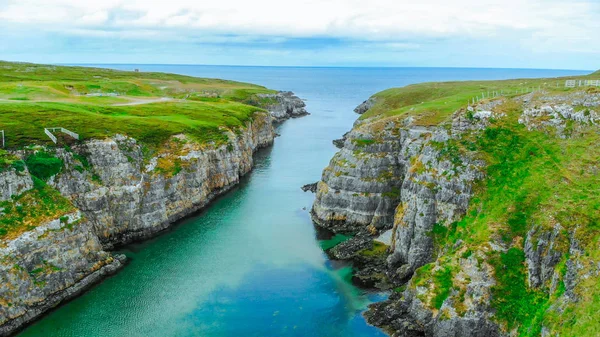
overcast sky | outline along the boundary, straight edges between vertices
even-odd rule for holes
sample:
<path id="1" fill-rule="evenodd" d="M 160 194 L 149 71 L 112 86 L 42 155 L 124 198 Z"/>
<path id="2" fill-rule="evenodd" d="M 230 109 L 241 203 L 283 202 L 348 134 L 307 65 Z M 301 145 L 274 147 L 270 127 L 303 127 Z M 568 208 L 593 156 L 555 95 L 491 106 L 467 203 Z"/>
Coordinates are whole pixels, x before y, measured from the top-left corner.
<path id="1" fill-rule="evenodd" d="M 419 66 L 548 68 L 571 69 L 600 69 L 600 0 L 331 0 L 199 0 L 195 1 L 113 0 L 0 0 L 0 59 L 49 63 L 152 63 L 175 64 L 264 65 L 331 66 Z"/>

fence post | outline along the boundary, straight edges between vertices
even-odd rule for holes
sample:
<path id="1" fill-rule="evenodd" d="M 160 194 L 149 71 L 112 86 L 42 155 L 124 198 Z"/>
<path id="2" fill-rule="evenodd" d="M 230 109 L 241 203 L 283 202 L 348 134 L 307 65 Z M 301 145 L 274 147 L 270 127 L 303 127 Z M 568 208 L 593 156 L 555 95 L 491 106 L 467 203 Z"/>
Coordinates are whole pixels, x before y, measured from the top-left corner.
<path id="1" fill-rule="evenodd" d="M 2 133 L 2 146 L 4 149 L 5 145 L 5 135 L 4 130 L 0 130 L 0 133 Z"/>

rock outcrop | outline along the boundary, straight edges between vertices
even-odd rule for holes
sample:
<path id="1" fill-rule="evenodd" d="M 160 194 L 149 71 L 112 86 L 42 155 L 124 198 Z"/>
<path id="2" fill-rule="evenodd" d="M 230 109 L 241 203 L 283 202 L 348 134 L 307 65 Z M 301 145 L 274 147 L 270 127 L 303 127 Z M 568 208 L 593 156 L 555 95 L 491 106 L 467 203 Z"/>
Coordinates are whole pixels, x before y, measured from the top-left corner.
<path id="1" fill-rule="evenodd" d="M 14 195 L 19 195 L 33 187 L 33 182 L 30 175 L 28 173 L 25 168 L 20 172 L 15 169 L 5 170 L 7 171 L 0 172 L 0 202 L 10 199 Z"/>
<path id="2" fill-rule="evenodd" d="M 65 300 L 75 296 L 104 277 L 113 273 L 120 268 L 124 260 L 123 256 L 114 256 L 104 251 L 98 239 L 93 233 L 91 226 L 83 217 L 79 211 L 62 218 L 53 220 L 41 225 L 0 247 L 0 332 L 0 336 L 8 335 Z"/>
<path id="3" fill-rule="evenodd" d="M 363 114 L 373 107 L 375 105 L 376 101 L 377 100 L 373 97 L 370 98 L 359 105 L 354 109 L 354 112 L 358 114 Z"/>
<path id="4" fill-rule="evenodd" d="M 503 170 L 511 174 L 522 166 L 516 164 L 518 142 L 531 138 L 531 150 L 519 152 L 526 164 L 544 146 L 564 154 L 584 139 L 597 139 L 599 97 L 594 89 L 564 94 L 535 93 L 513 98 L 500 97 L 457 111 L 437 126 L 424 126 L 409 115 L 361 117 L 339 143 L 344 144 L 323 172 L 312 212 L 314 223 L 331 231 L 359 233 L 352 238 L 327 251 L 332 258 L 352 260 L 355 268 L 354 278 L 361 286 L 395 287 L 388 300 L 373 304 L 364 315 L 369 323 L 381 327 L 394 336 L 474 337 L 485 336 L 516 336 L 522 331 L 541 331 L 542 336 L 557 336 L 563 321 L 560 316 L 568 312 L 571 318 L 577 301 L 591 301 L 589 295 L 582 296 L 582 290 L 595 291 L 591 279 L 600 277 L 600 261 L 583 247 L 597 247 L 595 236 L 581 223 L 587 221 L 593 229 L 597 222 L 563 206 L 555 213 L 549 214 L 546 206 L 526 205 L 518 198 L 501 212 L 502 223 L 495 217 L 479 222 L 489 210 L 483 206 L 482 198 L 492 198 L 485 189 L 496 184 L 507 190 L 506 176 L 488 176 Z M 596 158 L 565 157 L 573 161 L 570 167 L 552 173 L 552 178 L 564 176 L 564 184 L 568 189 L 572 183 L 566 171 L 584 176 L 591 185 L 600 171 Z M 373 243 L 391 244 L 385 253 L 369 248 Z M 509 301 L 532 305 L 525 313 L 514 313 L 517 304 Z M 367 101 L 356 109 L 360 114 L 374 106 Z M 556 165 L 558 161 L 542 152 L 541 157 Z M 551 176 L 547 175 L 532 182 L 538 186 Z M 536 310 L 536 319 L 526 317 Z M 571 224 L 558 223 L 557 217 Z M 521 321 L 510 318 L 520 314 Z M 560 143 L 573 137 L 572 143 Z M 385 263 L 379 258 L 387 254 Z M 535 200 L 535 192 L 528 197 Z"/>
<path id="5" fill-rule="evenodd" d="M 280 122 L 290 118 L 295 118 L 304 116 L 310 114 L 305 110 L 306 105 L 303 100 L 296 96 L 293 92 L 287 91 L 281 91 L 276 94 L 259 94 L 259 98 L 272 99 L 272 103 L 267 104 L 266 108 L 277 122 Z"/>
<path id="6" fill-rule="evenodd" d="M 16 237 L 0 241 L 0 336 L 10 335 L 48 310 L 77 295 L 96 282 L 115 272 L 124 265 L 125 256 L 117 256 L 107 251 L 114 247 L 149 237 L 167 228 L 175 221 L 206 206 L 213 198 L 235 186 L 253 167 L 253 152 L 272 143 L 275 136 L 273 121 L 306 114 L 303 102 L 290 92 L 276 94 L 277 103 L 272 106 L 271 113 L 257 112 L 248 124 L 239 130 L 224 131 L 229 141 L 225 144 L 201 144 L 183 135 L 177 135 L 150 154 L 147 148 L 133 139 L 120 134 L 104 139 L 92 139 L 70 147 L 51 150 L 64 164 L 59 173 L 49 179 L 47 184 L 57 190 L 73 204 L 74 212 L 36 224 Z M 34 188 L 32 179 L 26 168 L 20 171 L 11 169 L 0 172 L 0 202 Z M 24 158 L 36 150 L 26 150 L 15 154 Z"/>
<path id="7" fill-rule="evenodd" d="M 66 170 L 51 180 L 50 184 L 66 196 L 70 197 L 77 208 L 84 212 L 104 246 L 108 248 L 149 237 L 166 228 L 174 221 L 203 207 L 212 199 L 238 183 L 240 178 L 252 169 L 253 162 L 252 153 L 258 149 L 272 143 L 274 135 L 269 119 L 263 114 L 246 127 L 245 131 L 238 134 L 229 132 L 230 143 L 218 147 L 202 146 L 182 135 L 173 138 L 159 154 L 149 160 L 144 160 L 143 147 L 136 140 L 119 135 L 110 139 L 89 141 L 73 148 L 73 153 L 61 149 L 56 154 L 65 162 Z M 77 153 L 84 153 L 92 169 L 86 170 L 76 170 L 81 164 L 77 159 Z"/>

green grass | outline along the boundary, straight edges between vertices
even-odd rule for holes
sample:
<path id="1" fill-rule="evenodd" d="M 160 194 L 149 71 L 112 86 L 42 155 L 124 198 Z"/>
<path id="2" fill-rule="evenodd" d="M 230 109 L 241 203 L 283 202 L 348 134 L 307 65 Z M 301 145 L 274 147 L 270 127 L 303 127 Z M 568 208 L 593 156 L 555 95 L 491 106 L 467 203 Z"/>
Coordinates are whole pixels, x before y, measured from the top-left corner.
<path id="1" fill-rule="evenodd" d="M 63 161 L 60 159 L 51 155 L 51 154 L 44 152 L 38 152 L 31 155 L 25 160 L 25 164 L 26 164 L 29 171 L 33 176 L 44 181 L 46 181 L 53 176 L 59 173 L 62 169 L 64 165 Z"/>
<path id="2" fill-rule="evenodd" d="M 35 177 L 35 188 L 11 199 L 0 203 L 0 209 L 2 209 L 2 215 L 0 218 L 0 239 L 5 240 L 9 240 L 14 238 L 25 231 L 34 229 L 34 228 L 47 222 L 58 218 L 74 211 L 75 209 L 69 200 L 64 197 L 56 190 L 50 187 Z"/>
<path id="3" fill-rule="evenodd" d="M 366 248 L 358 252 L 358 254 L 364 257 L 370 257 L 368 258 L 377 257 L 381 257 L 386 255 L 388 248 L 388 246 L 383 243 L 377 241 L 373 241 L 372 243 L 372 247 L 368 248 Z"/>
<path id="4" fill-rule="evenodd" d="M 540 231 L 552 231 L 556 223 L 564 227 L 552 248 L 567 257 L 569 250 L 569 234 L 574 234 L 587 254 L 579 259 L 587 269 L 600 259 L 600 250 L 597 243 L 600 238 L 600 178 L 597 167 L 600 156 L 600 133 L 597 126 L 567 122 L 567 138 L 561 138 L 551 129 L 531 131 L 517 122 L 523 108 L 515 102 L 508 102 L 495 108 L 507 115 L 501 118 L 490 120 L 489 126 L 482 131 L 466 132 L 456 139 L 441 143 L 429 142 L 441 154 L 441 158 L 449 161 L 456 167 L 464 167 L 461 157 L 467 155 L 485 161 L 485 178 L 474 185 L 474 194 L 465 217 L 455 223 L 434 225 L 431 235 L 435 244 L 439 268 L 432 263 L 419 268 L 413 276 L 411 287 L 424 287 L 430 290 L 418 297 L 433 310 L 438 309 L 450 295 L 460 316 L 467 311 L 464 302 L 467 280 L 452 279 L 453 272 L 461 269 L 461 260 L 476 258 L 479 264 L 486 263 L 494 270 L 496 284 L 492 289 L 491 304 L 496 313 L 496 319 L 507 330 L 516 329 L 519 336 L 539 336 L 542 325 L 550 327 L 561 336 L 580 336 L 600 331 L 600 325 L 594 313 L 600 306 L 600 283 L 597 277 L 582 280 L 576 291 L 582 299 L 577 303 L 565 305 L 565 312 L 552 311 L 555 305 L 563 301 L 558 299 L 565 291 L 564 280 L 559 280 L 557 289 L 551 293 L 549 283 L 533 290 L 528 284 L 523 245 L 529 231 L 535 226 Z M 382 126 L 381 119 L 399 120 L 412 115 L 418 125 L 436 125 L 449 121 L 453 112 L 466 107 L 467 99 L 488 90 L 513 90 L 522 82 L 524 86 L 545 86 L 549 94 L 566 94 L 580 90 L 595 91 L 596 88 L 556 89 L 556 79 L 529 80 L 429 83 L 388 90 L 374 96 L 379 98 L 375 107 L 361 117 L 364 122 L 357 127 L 376 131 Z M 499 240 L 509 248 L 506 252 L 490 249 L 489 243 Z M 556 270 L 564 278 L 564 257 Z M 417 163 L 410 162 L 418 172 Z M 457 289 L 456 296 L 451 289 Z"/>
<path id="5" fill-rule="evenodd" d="M 256 95 L 275 92 L 263 87 L 245 83 L 213 79 L 205 79 L 172 74 L 118 71 L 98 68 L 51 66 L 20 63 L 0 62 L 0 128 L 6 131 L 7 148 L 17 149 L 30 144 L 53 145 L 43 131 L 45 127 L 64 127 L 79 134 L 84 139 L 109 137 L 117 133 L 128 135 L 152 147 L 158 147 L 173 135 L 183 133 L 202 143 L 210 142 L 227 143 L 224 129 L 236 130 L 242 127 L 273 100 L 266 98 L 261 98 Z M 158 100 L 162 97 L 168 97 L 171 101 L 148 104 L 125 106 L 114 105 L 145 99 Z M 118 97 L 105 96 L 101 97 L 87 95 L 101 94 L 118 94 Z"/>
<path id="6" fill-rule="evenodd" d="M 9 169 L 13 168 L 20 172 L 24 171 L 25 165 L 21 160 L 14 155 L 4 150 L 0 149 L 0 173 Z"/>
<path id="7" fill-rule="evenodd" d="M 481 97 L 482 93 L 495 92 L 504 92 L 506 97 L 513 97 L 521 94 L 514 94 L 528 88 L 540 88 L 552 93 L 556 93 L 572 91 L 577 89 L 564 88 L 565 80 L 570 79 L 595 79 L 597 73 L 586 76 L 581 76 L 557 78 L 522 79 L 495 81 L 470 81 L 421 83 L 399 88 L 393 88 L 375 94 L 376 104 L 359 118 L 363 119 L 382 118 L 402 115 L 415 117 L 415 124 L 425 126 L 436 125 L 448 120 L 453 113 L 459 109 L 466 107 L 467 103 L 477 96 Z"/>
<path id="8" fill-rule="evenodd" d="M 525 265 L 525 253 L 520 249 L 512 247 L 506 252 L 494 257 L 491 261 L 496 270 L 496 275 L 497 285 L 492 287 L 492 304 L 496 311 L 497 317 L 501 320 L 507 322 L 507 327 L 510 331 L 515 327 L 519 327 L 520 336 L 539 336 L 541 332 L 541 318 L 548 307 L 548 300 L 549 296 L 540 291 L 530 289 L 527 285 Z"/>
<path id="9" fill-rule="evenodd" d="M 443 303 L 448 297 L 453 287 L 452 275 L 452 271 L 448 266 L 438 270 L 434 273 L 435 293 L 433 299 L 433 304 L 436 309 L 440 309 L 442 307 Z"/>

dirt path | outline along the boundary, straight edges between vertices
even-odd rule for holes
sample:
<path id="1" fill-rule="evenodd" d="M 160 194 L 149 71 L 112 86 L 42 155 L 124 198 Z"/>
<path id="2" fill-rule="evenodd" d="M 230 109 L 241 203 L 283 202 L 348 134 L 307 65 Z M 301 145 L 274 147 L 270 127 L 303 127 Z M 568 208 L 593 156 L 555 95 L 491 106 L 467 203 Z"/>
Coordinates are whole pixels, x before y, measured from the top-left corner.
<path id="1" fill-rule="evenodd" d="M 154 103 L 163 102 L 173 101 L 175 99 L 166 97 L 161 97 L 163 98 L 145 99 L 135 99 L 127 98 L 133 101 L 130 102 L 113 104 L 113 106 L 130 106 L 148 104 Z"/>

